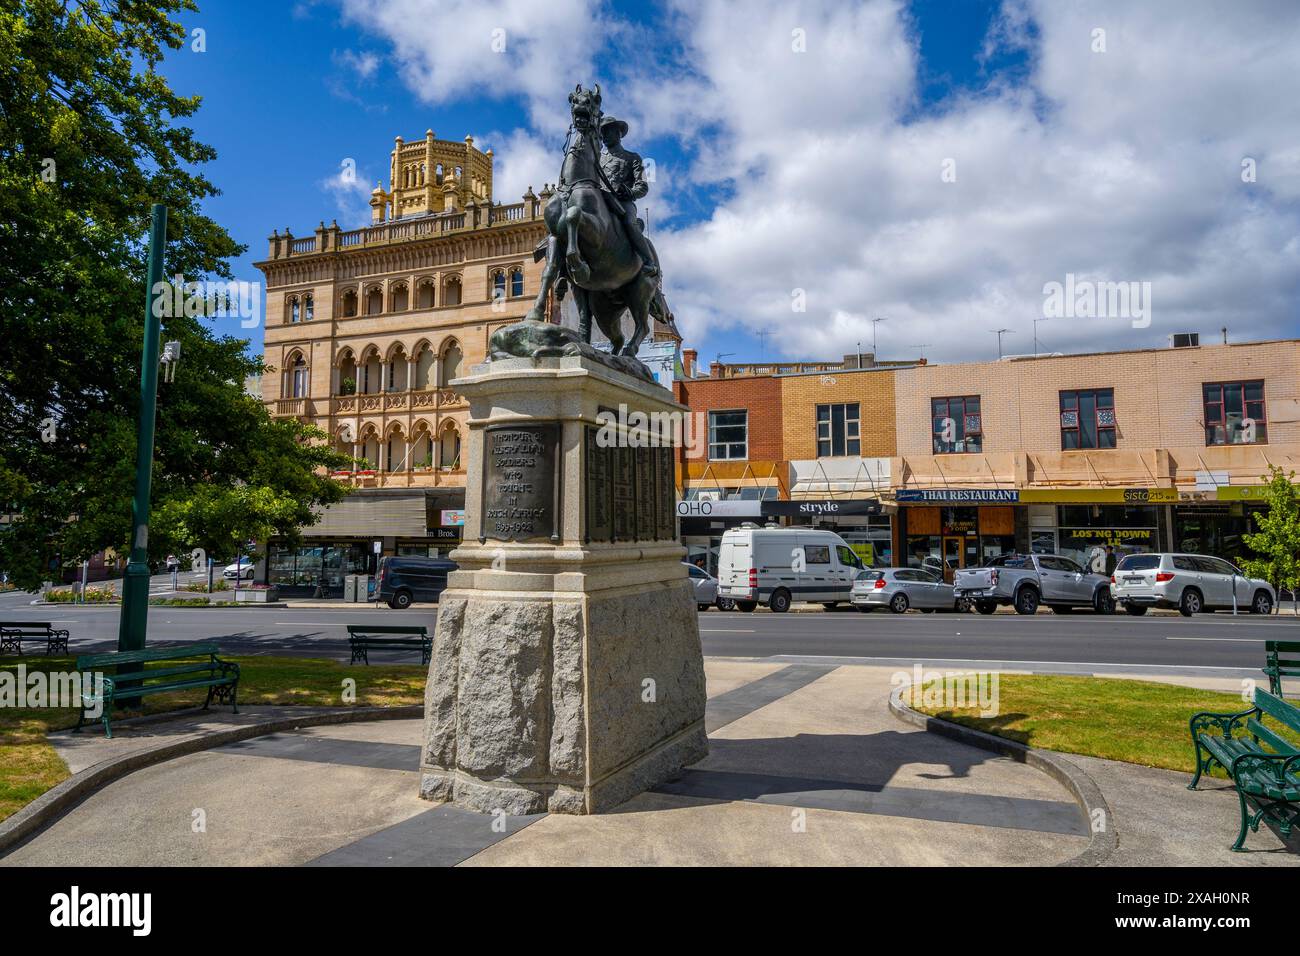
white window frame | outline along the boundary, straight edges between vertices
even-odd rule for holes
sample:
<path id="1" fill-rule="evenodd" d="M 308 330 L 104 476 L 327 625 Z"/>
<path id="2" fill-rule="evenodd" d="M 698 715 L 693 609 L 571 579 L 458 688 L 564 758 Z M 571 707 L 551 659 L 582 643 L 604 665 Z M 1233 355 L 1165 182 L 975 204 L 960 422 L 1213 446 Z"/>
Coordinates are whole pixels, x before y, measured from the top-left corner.
<path id="1" fill-rule="evenodd" d="M 708 460 L 713 461 L 742 461 L 748 459 L 748 409 L 730 409 L 708 410 Z M 744 427 L 744 442 L 724 441 L 715 440 L 716 432 L 719 427 L 724 428 Z M 716 416 L 740 414 L 744 416 L 743 426 L 732 424 L 719 426 L 716 422 Z M 741 453 L 737 455 L 729 453 L 738 446 Z M 728 451 L 725 455 L 716 454 L 715 449 Z"/>

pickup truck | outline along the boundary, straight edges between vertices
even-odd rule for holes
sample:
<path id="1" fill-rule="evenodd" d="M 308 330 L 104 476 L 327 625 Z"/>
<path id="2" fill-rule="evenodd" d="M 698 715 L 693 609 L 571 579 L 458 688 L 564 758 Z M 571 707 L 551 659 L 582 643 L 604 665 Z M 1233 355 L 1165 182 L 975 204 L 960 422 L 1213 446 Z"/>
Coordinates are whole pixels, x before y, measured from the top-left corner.
<path id="1" fill-rule="evenodd" d="M 1068 613 L 1079 607 L 1086 607 L 1103 614 L 1113 613 L 1114 602 L 1110 592 L 1110 579 L 1104 575 L 1088 572 L 1073 560 L 1059 555 L 1037 554 L 1028 555 L 1008 554 L 992 559 L 984 567 L 960 569 L 955 572 L 953 585 L 956 598 L 966 598 L 980 614 L 992 614 L 999 605 L 1012 605 L 1018 614 L 1035 614 L 1040 604 L 1048 605 L 1055 613 Z"/>

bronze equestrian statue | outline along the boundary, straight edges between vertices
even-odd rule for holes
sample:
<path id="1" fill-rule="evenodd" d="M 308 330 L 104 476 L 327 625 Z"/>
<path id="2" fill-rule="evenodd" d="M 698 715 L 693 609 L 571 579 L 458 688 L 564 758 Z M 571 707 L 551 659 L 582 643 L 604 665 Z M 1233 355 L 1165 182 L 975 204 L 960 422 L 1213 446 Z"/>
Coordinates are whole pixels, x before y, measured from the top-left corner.
<path id="1" fill-rule="evenodd" d="M 495 359 L 521 355 L 589 354 L 592 318 L 611 344 L 613 355 L 633 358 L 650 330 L 650 316 L 669 324 L 673 321 L 661 292 L 657 254 L 643 233 L 634 203 L 648 192 L 640 157 L 620 145 L 628 125 L 602 114 L 599 84 L 588 90 L 579 85 L 569 96 L 572 121 L 557 189 L 543 212 L 549 236 L 541 248 L 547 258 L 538 295 L 524 322 L 504 328 L 493 336 L 490 352 Z M 543 321 L 548 295 L 554 287 L 557 297 L 572 291 L 579 317 L 578 342 L 588 345 L 585 350 L 557 335 L 559 327 L 535 328 Z M 625 343 L 620 323 L 624 311 L 630 312 L 635 327 L 632 335 Z M 607 148 L 603 158 L 598 144 L 602 138 Z"/>

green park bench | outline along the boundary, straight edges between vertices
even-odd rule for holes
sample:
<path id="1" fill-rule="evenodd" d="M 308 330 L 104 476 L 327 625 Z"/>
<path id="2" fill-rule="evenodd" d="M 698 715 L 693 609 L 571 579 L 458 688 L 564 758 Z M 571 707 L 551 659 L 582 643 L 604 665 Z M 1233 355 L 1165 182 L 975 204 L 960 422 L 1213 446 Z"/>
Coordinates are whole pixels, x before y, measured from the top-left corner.
<path id="1" fill-rule="evenodd" d="M 50 622 L 0 621 L 0 653 L 10 650 L 22 654 L 21 645 L 22 640 L 42 640 L 46 642 L 46 653 L 48 657 L 56 652 L 68 653 L 69 632 L 65 629 L 55 629 Z"/>
<path id="2" fill-rule="evenodd" d="M 368 665 L 368 651 L 373 650 L 421 649 L 422 664 L 428 664 L 431 657 L 432 642 L 424 626 L 366 625 L 347 625 L 351 654 L 350 664 L 360 661 Z"/>
<path id="3" fill-rule="evenodd" d="M 1266 645 L 1266 663 L 1263 669 L 1269 680 L 1271 693 L 1279 697 L 1283 696 L 1282 685 L 1282 677 L 1300 677 L 1300 642 L 1267 640 Z"/>
<path id="4" fill-rule="evenodd" d="M 86 673 L 98 672 L 106 668 L 119 668 L 114 677 L 105 677 L 102 692 L 97 694 L 95 688 L 83 689 L 83 702 L 75 732 L 79 732 L 85 720 L 85 708 L 102 700 L 102 719 L 107 737 L 112 738 L 110 720 L 114 703 L 118 698 L 130 700 L 149 695 L 198 688 L 207 688 L 204 710 L 214 700 L 231 704 L 237 714 L 237 687 L 240 675 L 239 664 L 218 659 L 218 647 L 213 641 L 182 646 L 80 656 L 76 660 L 76 670 Z M 131 664 L 144 665 L 159 662 L 177 662 L 169 666 L 120 672 L 120 665 Z"/>
<path id="5" fill-rule="evenodd" d="M 1265 714 L 1293 731 L 1300 731 L 1300 709 L 1261 688 L 1256 688 L 1253 709 L 1234 714 L 1199 713 L 1191 718 L 1190 727 L 1197 758 L 1197 769 L 1188 789 L 1195 789 L 1204 770 L 1216 762 L 1229 773 L 1239 797 L 1241 817 L 1240 831 L 1232 850 L 1243 851 L 1247 828 L 1257 832 L 1261 822 L 1266 819 L 1277 825 L 1283 838 L 1289 837 L 1300 816 L 1300 749 L 1261 722 Z M 1252 815 L 1248 806 L 1252 803 L 1258 808 Z"/>

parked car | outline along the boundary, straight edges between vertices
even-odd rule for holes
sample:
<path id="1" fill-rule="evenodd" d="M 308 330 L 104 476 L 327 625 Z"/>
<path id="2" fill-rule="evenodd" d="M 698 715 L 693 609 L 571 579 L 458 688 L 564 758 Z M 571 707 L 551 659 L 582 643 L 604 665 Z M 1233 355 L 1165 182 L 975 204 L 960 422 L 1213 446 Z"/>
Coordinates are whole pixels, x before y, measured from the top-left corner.
<path id="1" fill-rule="evenodd" d="M 458 569 L 458 564 L 447 559 L 412 556 L 383 557 L 380 561 L 374 592 L 374 600 L 385 601 L 394 609 L 406 609 L 414 602 L 437 601 L 448 582 L 448 574 Z"/>
<path id="2" fill-rule="evenodd" d="M 718 599 L 718 580 L 699 566 L 687 564 L 688 572 L 693 588 L 698 610 L 704 611 L 715 604 Z"/>
<path id="3" fill-rule="evenodd" d="M 1114 609 L 1109 577 L 1089 572 L 1071 558 L 1050 554 L 1008 554 L 992 559 L 984 567 L 959 569 L 954 574 L 954 588 L 956 595 L 970 600 L 980 614 L 992 614 L 998 606 L 1012 605 L 1019 614 L 1034 614 L 1042 603 L 1057 613 L 1067 613 L 1078 607 L 1091 608 L 1098 613 L 1110 614 Z"/>
<path id="4" fill-rule="evenodd" d="M 854 577 L 863 567 L 861 560 L 838 534 L 823 529 L 742 527 L 725 531 L 721 540 L 718 569 L 719 596 L 734 600 L 740 611 L 751 612 L 761 602 L 777 613 L 787 611 L 794 600 L 819 602 L 829 609 L 850 600 Z"/>
<path id="5" fill-rule="evenodd" d="M 864 612 L 885 606 L 895 613 L 903 613 L 911 608 L 927 611 L 964 611 L 970 608 L 966 599 L 956 597 L 953 586 L 944 582 L 940 575 L 926 569 L 906 568 L 865 569 L 857 574 L 851 591 L 851 601 L 858 610 Z"/>
<path id="6" fill-rule="evenodd" d="M 223 571 L 223 577 L 227 579 L 252 579 L 254 575 L 254 563 L 250 560 L 246 559 L 241 562 L 233 563 L 225 567 Z"/>
<path id="7" fill-rule="evenodd" d="M 1258 614 L 1270 614 L 1278 599 L 1275 590 L 1268 581 L 1249 577 L 1233 564 L 1221 558 L 1205 555 L 1169 553 L 1129 554 L 1119 561 L 1111 578 L 1111 592 L 1116 602 L 1132 615 L 1143 615 L 1149 607 L 1178 608 L 1185 617 L 1205 610 L 1230 609 L 1234 606 L 1234 594 L 1238 608 Z"/>

